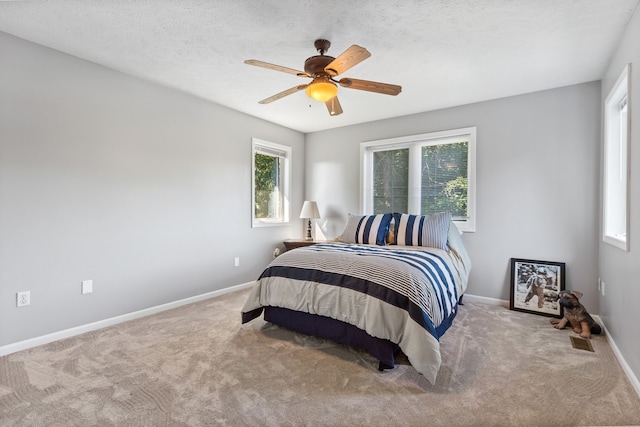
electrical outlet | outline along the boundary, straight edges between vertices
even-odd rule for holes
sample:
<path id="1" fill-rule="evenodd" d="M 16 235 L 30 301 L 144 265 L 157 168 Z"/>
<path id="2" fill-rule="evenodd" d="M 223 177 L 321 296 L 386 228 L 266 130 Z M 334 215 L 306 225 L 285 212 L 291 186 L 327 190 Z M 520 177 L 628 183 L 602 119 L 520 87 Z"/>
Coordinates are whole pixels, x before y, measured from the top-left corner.
<path id="1" fill-rule="evenodd" d="M 602 281 L 601 284 L 601 292 L 602 296 L 605 296 L 605 282 Z"/>
<path id="2" fill-rule="evenodd" d="M 17 299 L 16 306 L 19 307 L 26 306 L 30 305 L 30 291 L 20 291 L 22 292 L 17 292 Z"/>
<path id="3" fill-rule="evenodd" d="M 273 252 L 273 259 L 274 259 L 280 255 L 280 249 L 277 247 L 276 247 Z"/>
<path id="4" fill-rule="evenodd" d="M 240 265 L 240 259 L 239 257 L 235 257 L 234 260 L 234 266 L 237 267 Z"/>
<path id="5" fill-rule="evenodd" d="M 93 281 L 91 280 L 84 280 L 83 282 L 82 280 L 81 292 L 82 294 L 86 294 L 94 292 L 93 291 Z"/>

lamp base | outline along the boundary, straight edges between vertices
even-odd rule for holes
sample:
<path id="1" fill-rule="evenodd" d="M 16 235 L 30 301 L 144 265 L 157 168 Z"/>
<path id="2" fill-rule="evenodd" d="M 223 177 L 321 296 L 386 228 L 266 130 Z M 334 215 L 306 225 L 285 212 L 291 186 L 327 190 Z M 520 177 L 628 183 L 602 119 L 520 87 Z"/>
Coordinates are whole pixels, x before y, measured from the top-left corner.
<path id="1" fill-rule="evenodd" d="M 313 241 L 311 219 L 308 219 L 308 222 L 307 227 L 305 240 L 308 241 Z"/>

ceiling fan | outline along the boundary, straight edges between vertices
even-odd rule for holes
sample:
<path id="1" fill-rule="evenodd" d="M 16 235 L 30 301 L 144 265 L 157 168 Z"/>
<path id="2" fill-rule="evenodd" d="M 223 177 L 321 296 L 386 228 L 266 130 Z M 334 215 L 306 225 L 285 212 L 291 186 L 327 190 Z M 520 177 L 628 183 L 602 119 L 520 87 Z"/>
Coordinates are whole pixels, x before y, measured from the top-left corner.
<path id="1" fill-rule="evenodd" d="M 267 104 L 304 89 L 309 97 L 326 104 L 330 115 L 335 116 L 343 112 L 337 96 L 338 88 L 336 83 L 343 87 L 395 96 L 401 92 L 402 86 L 371 81 L 348 78 L 342 78 L 338 80 L 333 79 L 372 55 L 366 49 L 356 45 L 350 47 L 336 58 L 324 54 L 330 47 L 329 40 L 319 39 L 313 44 L 320 54 L 306 59 L 304 65 L 304 72 L 294 69 L 252 59 L 243 61 L 247 64 L 284 72 L 302 77 L 313 79 L 311 83 L 298 85 L 260 101 L 259 104 Z"/>

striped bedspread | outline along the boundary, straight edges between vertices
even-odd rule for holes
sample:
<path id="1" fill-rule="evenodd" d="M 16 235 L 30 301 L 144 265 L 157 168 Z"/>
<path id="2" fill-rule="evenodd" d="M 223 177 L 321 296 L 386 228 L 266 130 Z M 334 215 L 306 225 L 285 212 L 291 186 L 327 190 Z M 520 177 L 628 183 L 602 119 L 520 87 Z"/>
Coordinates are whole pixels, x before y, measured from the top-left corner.
<path id="1" fill-rule="evenodd" d="M 273 306 L 325 316 L 351 324 L 365 331 L 372 336 L 389 340 L 399 345 L 414 367 L 433 383 L 440 364 L 439 339 L 450 326 L 457 312 L 457 300 L 466 287 L 466 276 L 460 259 L 453 252 L 430 248 L 391 246 L 357 245 L 330 243 L 314 245 L 286 252 L 274 260 L 262 273 L 243 309 L 243 324 L 259 316 L 264 306 Z"/>

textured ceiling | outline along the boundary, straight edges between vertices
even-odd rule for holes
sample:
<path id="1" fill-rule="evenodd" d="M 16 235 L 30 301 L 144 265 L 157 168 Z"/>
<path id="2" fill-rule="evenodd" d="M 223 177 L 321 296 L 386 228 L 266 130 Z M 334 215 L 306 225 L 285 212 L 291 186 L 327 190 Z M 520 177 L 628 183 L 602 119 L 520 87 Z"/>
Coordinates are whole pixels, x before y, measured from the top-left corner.
<path id="1" fill-rule="evenodd" d="M 599 78 L 639 0 L 434 0 L 430 1 L 352 0 L 230 0 L 208 1 L 182 0 L 35 0 L 31 1 L 0 1 L 0 31 L 4 32 L 137 76 L 202 97 L 242 112 L 304 132 L 315 131 L 601 79 Z M 257 101 L 305 82 L 309 79 L 244 64 L 244 59 L 256 59 L 300 70 L 306 58 L 317 54 L 312 43 L 319 37 L 333 42 L 328 54 L 336 57 L 353 43 L 367 48 L 373 56 L 340 76 L 402 85 L 402 93 L 395 97 L 340 87 L 339 97 L 345 113 L 330 118 L 325 106 L 299 92 L 267 105 L 259 105 Z"/>

